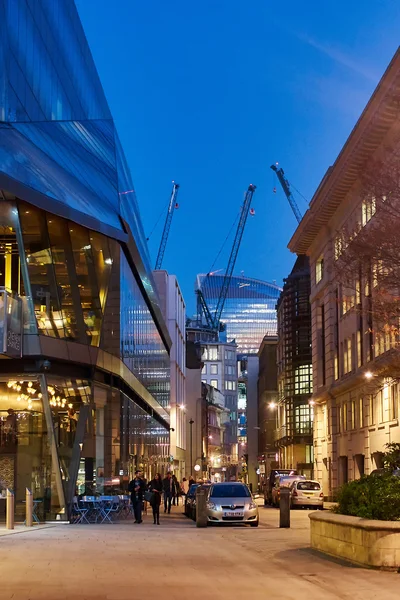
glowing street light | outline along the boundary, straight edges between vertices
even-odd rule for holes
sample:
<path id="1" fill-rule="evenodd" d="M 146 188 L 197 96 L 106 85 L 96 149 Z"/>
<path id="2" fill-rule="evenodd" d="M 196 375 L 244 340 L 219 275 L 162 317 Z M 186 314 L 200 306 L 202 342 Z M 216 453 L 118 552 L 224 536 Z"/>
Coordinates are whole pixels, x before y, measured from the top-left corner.
<path id="1" fill-rule="evenodd" d="M 366 371 L 364 374 L 364 376 L 367 380 L 371 380 L 373 378 L 374 374 L 370 371 Z"/>
<path id="2" fill-rule="evenodd" d="M 276 403 L 272 401 L 272 402 L 269 403 L 269 408 L 271 409 L 275 409 L 277 405 Z"/>

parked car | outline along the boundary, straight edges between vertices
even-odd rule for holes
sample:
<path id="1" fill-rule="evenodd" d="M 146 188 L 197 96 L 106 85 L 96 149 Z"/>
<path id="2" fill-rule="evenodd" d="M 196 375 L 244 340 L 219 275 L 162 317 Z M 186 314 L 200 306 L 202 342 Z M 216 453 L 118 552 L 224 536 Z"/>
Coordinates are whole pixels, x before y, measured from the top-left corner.
<path id="1" fill-rule="evenodd" d="M 297 475 L 297 471 L 292 469 L 275 469 L 271 470 L 266 479 L 264 487 L 264 505 L 266 506 L 272 504 L 272 492 L 275 482 L 277 476 L 282 476 Z"/>
<path id="2" fill-rule="evenodd" d="M 192 518 L 193 518 L 193 501 L 195 501 L 196 490 L 199 486 L 200 484 L 198 483 L 196 484 L 192 484 L 190 487 L 186 496 L 185 503 L 185 507 L 184 512 L 187 517 Z"/>
<path id="3" fill-rule="evenodd" d="M 208 522 L 213 524 L 234 523 L 243 523 L 248 524 L 253 527 L 257 527 L 259 523 L 259 516 L 258 507 L 253 498 L 248 487 L 244 484 L 239 482 L 225 482 L 211 485 L 207 497 L 207 510 Z"/>
<path id="4" fill-rule="evenodd" d="M 304 507 L 314 507 L 322 510 L 323 508 L 324 495 L 320 483 L 314 480 L 296 480 L 291 485 L 291 506 L 295 507 L 299 506 Z"/>
<path id="5" fill-rule="evenodd" d="M 290 488 L 291 485 L 296 481 L 302 480 L 305 481 L 306 477 L 302 475 L 296 475 L 278 475 L 275 480 L 275 483 L 272 490 L 272 505 L 278 508 L 280 500 L 280 491 L 282 487 L 286 487 Z"/>

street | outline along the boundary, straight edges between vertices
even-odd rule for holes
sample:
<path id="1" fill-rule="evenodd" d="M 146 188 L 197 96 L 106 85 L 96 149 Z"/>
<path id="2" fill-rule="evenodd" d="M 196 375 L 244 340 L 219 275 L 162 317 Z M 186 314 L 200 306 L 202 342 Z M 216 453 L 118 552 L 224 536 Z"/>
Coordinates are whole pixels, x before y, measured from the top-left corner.
<path id="1" fill-rule="evenodd" d="M 362 569 L 321 556 L 309 549 L 309 526 L 308 511 L 292 511 L 292 526 L 290 530 L 279 530 L 278 525 L 279 512 L 275 509 L 260 507 L 261 522 L 258 529 L 235 527 L 197 529 L 193 522 L 182 516 L 180 507 L 170 515 L 161 514 L 161 526 L 154 526 L 149 514 L 142 525 L 134 525 L 131 521 L 110 525 L 62 525 L 7 535 L 1 537 L 1 600 L 104 600 L 157 600 L 163 597 L 177 599 L 243 600 L 272 598 L 286 600 L 318 599 L 331 600 L 338 599 L 369 600 L 375 599 L 398 600 L 399 574 Z"/>

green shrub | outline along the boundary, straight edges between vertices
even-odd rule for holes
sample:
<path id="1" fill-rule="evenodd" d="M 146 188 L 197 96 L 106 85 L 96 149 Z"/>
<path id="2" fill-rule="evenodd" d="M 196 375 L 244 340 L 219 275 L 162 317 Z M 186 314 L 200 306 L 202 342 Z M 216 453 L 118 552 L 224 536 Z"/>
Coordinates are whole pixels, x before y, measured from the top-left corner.
<path id="1" fill-rule="evenodd" d="M 333 511 L 340 514 L 355 516 L 367 519 L 394 521 L 400 520 L 400 477 L 393 476 L 390 472 L 379 475 L 371 475 L 362 477 L 361 479 L 350 482 L 344 485 L 339 489 L 337 497 L 338 505 Z"/>

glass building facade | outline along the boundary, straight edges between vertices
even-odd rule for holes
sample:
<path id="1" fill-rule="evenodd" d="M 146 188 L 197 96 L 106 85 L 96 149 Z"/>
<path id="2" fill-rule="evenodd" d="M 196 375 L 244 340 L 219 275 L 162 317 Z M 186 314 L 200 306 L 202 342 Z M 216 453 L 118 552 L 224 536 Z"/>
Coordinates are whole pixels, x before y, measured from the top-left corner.
<path id="1" fill-rule="evenodd" d="M 256 354 L 265 335 L 277 336 L 277 323 L 276 306 L 281 290 L 278 285 L 242 276 L 232 276 L 222 314 L 221 320 L 226 326 L 227 341 L 235 340 L 238 354 Z M 208 275 L 198 275 L 196 285 L 202 292 L 212 314 L 215 310 L 225 275 L 210 274 Z"/>
<path id="2" fill-rule="evenodd" d="M 7 487 L 15 491 L 17 517 L 27 488 L 32 489 L 41 519 L 68 519 L 75 493 L 108 493 L 126 490 L 134 469 L 141 468 L 147 477 L 165 468 L 169 455 L 169 351 L 171 343 L 161 312 L 151 273 L 149 256 L 131 176 L 73 0 L 0 0 L 0 353 L 8 359 L 0 361 L 0 517 L 4 512 L 1 507 Z"/>

